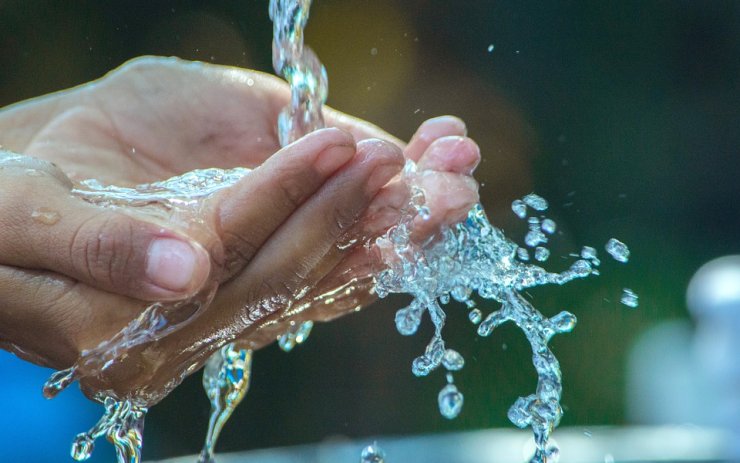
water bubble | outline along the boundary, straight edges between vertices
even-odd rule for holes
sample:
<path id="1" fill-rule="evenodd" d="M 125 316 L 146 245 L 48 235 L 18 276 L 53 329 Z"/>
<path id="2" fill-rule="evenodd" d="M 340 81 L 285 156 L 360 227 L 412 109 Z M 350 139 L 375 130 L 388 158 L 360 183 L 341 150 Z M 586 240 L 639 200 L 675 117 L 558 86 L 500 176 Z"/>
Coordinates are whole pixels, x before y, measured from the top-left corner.
<path id="1" fill-rule="evenodd" d="M 372 56 L 376 56 L 378 53 L 378 49 L 376 47 L 372 47 L 374 48 L 371 48 L 370 53 Z"/>
<path id="2" fill-rule="evenodd" d="M 489 53 L 493 52 L 494 48 L 494 44 L 490 44 L 487 48 L 487 50 Z"/>
<path id="3" fill-rule="evenodd" d="M 385 463 L 385 454 L 384 450 L 377 445 L 377 443 L 375 443 L 366 447 L 362 450 L 361 455 L 360 463 Z"/>
<path id="4" fill-rule="evenodd" d="M 639 303 L 639 298 L 637 294 L 628 288 L 624 288 L 620 301 L 624 305 L 629 307 L 634 308 L 638 307 Z"/>
<path id="5" fill-rule="evenodd" d="M 445 353 L 442 361 L 443 365 L 447 370 L 452 371 L 457 371 L 463 368 L 464 364 L 464 359 L 462 355 L 456 351 L 452 349 L 447 349 Z"/>
<path id="6" fill-rule="evenodd" d="M 630 252 L 627 245 L 618 240 L 612 237 L 607 243 L 605 247 L 606 251 L 616 260 L 620 262 L 624 263 L 628 262 L 629 258 Z"/>
<path id="7" fill-rule="evenodd" d="M 604 463 L 613 463 L 615 462 L 615 458 L 614 457 L 611 453 L 608 453 L 604 455 Z"/>
<path id="8" fill-rule="evenodd" d="M 548 207 L 548 203 L 545 199 L 538 195 L 533 193 L 531 193 L 523 198 L 523 202 L 528 206 L 538 211 L 545 211 Z"/>
<path id="9" fill-rule="evenodd" d="M 482 318 L 482 313 L 478 308 L 471 310 L 468 315 L 469 320 L 474 324 L 477 324 L 481 322 Z"/>
<path id="10" fill-rule="evenodd" d="M 438 396 L 438 403 L 440 412 L 442 416 L 448 419 L 453 419 L 457 417 L 461 411 L 463 405 L 464 399 L 463 395 L 454 384 L 447 384 L 440 392 Z"/>
<path id="11" fill-rule="evenodd" d="M 525 218 L 527 214 L 527 206 L 522 200 L 518 199 L 512 202 L 511 207 L 512 211 L 521 219 Z"/>
<path id="12" fill-rule="evenodd" d="M 34 177 L 40 177 L 44 175 L 43 171 L 36 169 L 28 168 L 25 172 L 27 176 Z"/>
<path id="13" fill-rule="evenodd" d="M 550 254 L 550 250 L 544 247 L 538 246 L 535 250 L 535 259 L 541 262 L 545 261 L 549 258 Z"/>
<path id="14" fill-rule="evenodd" d="M 589 430 L 587 429 L 583 431 L 584 436 L 591 438 L 593 435 L 593 433 Z"/>
<path id="15" fill-rule="evenodd" d="M 556 231 L 557 227 L 556 223 L 551 219 L 547 218 L 542 221 L 541 226 L 542 231 L 543 231 L 548 234 L 552 234 Z"/>
<path id="16" fill-rule="evenodd" d="M 54 225 L 60 220 L 61 216 L 58 212 L 44 207 L 36 209 L 32 212 L 31 217 L 36 221 L 46 225 Z"/>

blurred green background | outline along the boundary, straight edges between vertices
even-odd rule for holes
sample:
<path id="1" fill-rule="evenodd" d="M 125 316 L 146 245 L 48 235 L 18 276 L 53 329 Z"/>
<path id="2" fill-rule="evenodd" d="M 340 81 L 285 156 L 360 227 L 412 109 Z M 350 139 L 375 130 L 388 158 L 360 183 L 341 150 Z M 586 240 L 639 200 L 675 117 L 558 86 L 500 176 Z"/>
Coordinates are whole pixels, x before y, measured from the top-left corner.
<path id="1" fill-rule="evenodd" d="M 306 38 L 327 67 L 330 84 L 329 105 L 375 123 L 404 139 L 425 119 L 442 114 L 457 114 L 467 122 L 470 134 L 480 145 L 484 159 L 476 175 L 482 185 L 481 196 L 492 220 L 521 243 L 525 226 L 509 210 L 510 201 L 534 190 L 548 199 L 562 234 L 553 242 L 549 269 L 566 269 L 564 257 L 586 243 L 600 248 L 612 235 L 629 244 L 633 257 L 627 267 L 605 258 L 601 276 L 564 287 L 530 291 L 536 307 L 551 315 L 567 308 L 579 317 L 577 330 L 552 341 L 564 371 L 564 425 L 624 424 L 625 359 L 636 336 L 661 320 L 687 317 L 684 295 L 689 278 L 703 262 L 740 251 L 740 1 L 676 1 L 314 0 Z M 410 362 L 422 351 L 431 333 L 428 322 L 415 337 L 403 338 L 394 330 L 393 313 L 404 301 L 393 296 L 357 314 L 315 328 L 309 342 L 287 355 L 273 346 L 256 354 L 252 390 L 221 436 L 220 451 L 238 450 L 380 434 L 409 434 L 510 426 L 505 413 L 516 397 L 533 392 L 536 380 L 528 345 L 519 330 L 506 325 L 484 340 L 476 336 L 462 308 L 453 309 L 445 332 L 448 343 L 466 356 L 466 367 L 455 379 L 467 398 L 460 418 L 448 422 L 437 412 L 436 397 L 445 380 L 441 371 L 419 380 L 410 373 Z M 90 81 L 134 57 L 151 53 L 270 71 L 271 26 L 265 0 L 178 1 L 132 0 L 82 1 L 0 0 L 0 106 Z M 156 458 L 199 451 L 205 431 L 209 407 L 197 373 L 151 411 L 147 420 L 145 457 Z M 637 311 L 617 303 L 624 286 L 641 295 Z M 25 462 L 44 461 L 28 443 L 5 441 L 2 446 L 25 446 Z M 52 429 L 66 440 L 84 429 Z M 17 426 L 17 417 L 5 415 L 1 427 Z M 19 373 L 2 371 L 7 378 Z"/>

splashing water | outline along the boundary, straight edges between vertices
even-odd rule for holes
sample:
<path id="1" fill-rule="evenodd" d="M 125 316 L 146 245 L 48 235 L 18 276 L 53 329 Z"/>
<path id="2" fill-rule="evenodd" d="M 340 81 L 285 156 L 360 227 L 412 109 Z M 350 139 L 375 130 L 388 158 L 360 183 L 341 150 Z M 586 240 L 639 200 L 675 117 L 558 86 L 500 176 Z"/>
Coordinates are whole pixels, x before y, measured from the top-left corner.
<path id="1" fill-rule="evenodd" d="M 281 145 L 285 146 L 312 131 L 324 127 L 322 108 L 328 94 L 328 81 L 326 71 L 311 48 L 304 45 L 303 35 L 305 26 L 308 20 L 311 0 L 271 0 L 269 10 L 270 17 L 273 22 L 273 66 L 277 74 L 283 76 L 290 85 L 291 93 L 291 104 L 283 109 L 278 118 L 278 131 Z"/>
<path id="2" fill-rule="evenodd" d="M 291 89 L 291 104 L 282 110 L 278 119 L 278 133 L 281 146 L 285 146 L 312 131 L 325 127 L 321 111 L 327 96 L 328 82 L 325 69 L 311 49 L 303 44 L 303 30 L 308 19 L 311 0 L 294 1 L 270 0 L 269 15 L 273 22 L 273 64 L 275 71 L 287 80 Z M 221 430 L 248 390 L 252 351 L 239 348 L 232 342 L 210 358 L 203 373 L 203 385 L 212 404 L 208 431 L 199 463 L 214 463 L 214 448 Z M 278 345 L 284 352 L 290 352 L 296 345 L 301 344 L 307 339 L 313 327 L 313 322 L 307 321 L 299 324 L 292 322 L 288 331 L 278 337 Z"/>
<path id="3" fill-rule="evenodd" d="M 102 185 L 95 180 L 82 181 L 71 193 L 86 201 L 100 206 L 114 208 L 136 208 L 152 215 L 191 227 L 203 227 L 203 222 L 197 219 L 201 199 L 233 185 L 249 173 L 249 169 L 238 168 L 230 170 L 212 169 L 197 170 L 164 181 L 141 185 L 131 188 Z M 211 301 L 217 285 L 213 283 L 198 294 L 187 300 L 167 303 L 155 302 L 146 307 L 140 315 L 110 339 L 89 350 L 83 351 L 75 364 L 70 368 L 54 373 L 44 385 L 43 392 L 47 398 L 53 398 L 76 380 L 101 375 L 122 356 L 137 346 L 160 339 L 181 327 Z M 142 441 L 141 433 L 147 408 L 145 404 L 154 402 L 168 393 L 183 379 L 184 375 L 170 383 L 165 391 L 158 391 L 154 397 L 142 392 L 140 396 L 128 398 L 115 398 L 107 392 L 99 392 L 95 399 L 104 404 L 104 414 L 98 423 L 88 432 L 78 435 L 72 447 L 72 456 L 77 460 L 89 459 L 94 447 L 93 440 L 104 435 L 115 446 L 119 463 L 136 463 L 140 461 Z M 212 233 L 209 229 L 203 232 Z"/>
<path id="4" fill-rule="evenodd" d="M 531 462 L 553 461 L 559 451 L 547 442 L 563 413 L 560 403 L 562 384 L 559 363 L 547 345 L 555 334 L 569 332 L 575 327 L 577 317 L 566 311 L 549 318 L 533 307 L 520 293 L 530 287 L 551 284 L 559 285 L 598 273 L 599 262 L 595 249 L 586 246 L 567 270 L 556 274 L 529 263 L 529 252 L 506 238 L 501 230 L 491 226 L 480 203 L 472 208 L 464 222 L 439 231 L 435 239 L 422 246 L 410 239 L 414 220 L 428 215 L 414 163 L 408 162 L 403 174 L 412 195 L 399 223 L 375 242 L 385 252 L 386 269 L 375 276 L 376 292 L 381 298 L 393 292 L 413 295 L 411 304 L 396 313 L 396 327 L 403 336 L 415 334 L 426 312 L 434 325 L 434 334 L 424 353 L 412 362 L 412 372 L 423 377 L 442 366 L 448 371 L 447 382 L 437 397 L 442 416 L 452 419 L 461 412 L 464 400 L 450 373 L 464 368 L 464 359 L 457 351 L 446 348 L 441 334 L 447 317 L 442 307 L 452 299 L 464 304 L 479 336 L 488 337 L 497 326 L 509 321 L 517 324 L 530 342 L 538 383 L 534 394 L 518 398 L 507 414 L 516 427 L 532 427 L 537 448 Z M 270 0 L 270 16 L 274 23 L 273 62 L 276 71 L 291 84 L 291 104 L 280 113 L 277 126 L 282 146 L 324 126 L 321 110 L 327 95 L 327 73 L 311 49 L 303 45 L 303 30 L 308 19 L 311 0 Z M 160 182 L 132 188 L 104 186 L 91 179 L 72 192 L 89 202 L 108 207 L 140 207 L 168 217 L 181 211 L 197 211 L 200 199 L 231 185 L 249 173 L 249 169 L 205 169 Z M 169 335 L 209 303 L 215 291 L 215 285 L 189 301 L 152 304 L 135 320 L 111 339 L 84 353 L 72 368 L 55 373 L 45 385 L 44 394 L 51 398 L 77 379 L 101 373 L 130 348 Z M 214 445 L 223 426 L 248 389 L 252 351 L 231 342 L 209 359 L 202 381 L 213 406 L 209 428 L 200 463 L 212 462 Z M 91 430 L 78 436 L 71 452 L 76 460 L 89 459 L 95 438 L 104 435 L 115 445 L 119 462 L 137 463 L 140 458 L 141 436 L 146 408 L 134 401 L 102 396 L 97 398 L 105 404 L 105 414 Z M 547 259 L 550 250 L 543 246 L 558 227 L 549 218 L 530 216 L 524 241 L 539 262 Z M 549 207 L 545 199 L 533 193 L 513 202 L 512 210 L 520 219 L 527 219 L 529 210 L 543 212 Z M 295 325 L 277 339 L 282 349 L 288 351 L 305 340 L 313 326 L 309 323 Z M 606 245 L 607 252 L 620 262 L 628 261 L 629 251 L 623 243 L 613 239 Z M 384 453 L 374 445 L 363 450 L 362 462 L 384 462 Z M 499 308 L 484 317 L 474 300 L 475 296 L 501 304 Z M 637 302 L 637 294 L 627 294 Z"/>
<path id="5" fill-rule="evenodd" d="M 133 463 L 138 463 L 141 457 L 142 437 L 146 408 L 137 406 L 128 401 L 117 401 L 109 397 L 104 400 L 105 413 L 96 425 L 88 432 L 79 434 L 74 441 L 71 452 L 72 458 L 78 461 L 83 461 L 89 459 L 94 449 L 94 440 L 104 435 L 115 448 L 118 462 Z"/>
<path id="6" fill-rule="evenodd" d="M 235 409 L 245 396 L 249 386 L 252 357 L 252 350 L 239 347 L 238 343 L 229 343 L 212 356 L 206 364 L 203 374 L 203 385 L 211 404 L 211 410 L 207 435 L 204 446 L 199 459 L 199 463 L 213 463 L 215 446 L 221 431 Z"/>
<path id="7" fill-rule="evenodd" d="M 410 239 L 414 218 L 429 215 L 424 203 L 424 193 L 418 182 L 415 165 L 408 161 L 403 175 L 410 188 L 411 199 L 399 222 L 375 243 L 382 249 L 389 250 L 384 259 L 387 267 L 375 277 L 377 295 L 384 297 L 390 293 L 405 293 L 414 296 L 411 304 L 397 312 L 395 319 L 398 331 L 403 335 L 412 335 L 417 331 L 424 313 L 428 313 L 436 330 L 424 353 L 412 362 L 412 372 L 418 376 L 426 376 L 441 365 L 450 372 L 460 370 L 465 361 L 457 351 L 446 349 L 442 336 L 446 315 L 440 304 L 446 304 L 451 297 L 468 306 L 471 323 L 478 324 L 477 331 L 480 336 L 487 336 L 500 324 L 511 321 L 523 330 L 532 347 L 534 365 L 538 375 L 538 384 L 535 394 L 519 398 L 509 411 L 509 418 L 518 427 L 532 427 L 537 447 L 532 462 L 544 462 L 555 457 L 558 449 L 548 446 L 548 437 L 563 415 L 560 400 L 562 387 L 559 363 L 548 347 L 548 342 L 555 334 L 569 332 L 576 326 L 576 316 L 565 311 L 547 319 L 519 293 L 527 288 L 549 284 L 564 284 L 574 279 L 596 274 L 599 262 L 594 252 L 588 252 L 562 273 L 551 273 L 538 266 L 522 263 L 529 258 L 528 251 L 509 241 L 501 231 L 490 224 L 480 203 L 473 207 L 464 223 L 439 231 L 437 239 L 421 247 Z M 270 0 L 270 15 L 274 23 L 273 62 L 276 72 L 283 75 L 290 84 L 292 93 L 291 107 L 282 111 L 278 124 L 281 141 L 287 142 L 323 125 L 321 107 L 326 98 L 326 72 L 314 53 L 303 44 L 303 29 L 307 23 L 310 0 Z M 543 246 L 557 229 L 554 220 L 529 216 L 529 230 L 524 240 L 527 246 L 535 248 L 535 259 L 546 261 L 550 251 Z M 450 419 L 460 414 L 464 399 L 448 372 L 448 383 L 439 394 L 438 399 L 441 414 Z M 512 203 L 512 211 L 522 219 L 527 217 L 528 208 L 540 212 L 548 210 L 547 200 L 532 193 Z M 502 305 L 481 322 L 482 314 L 473 301 L 473 293 Z M 290 346 L 288 334 L 280 340 Z"/>

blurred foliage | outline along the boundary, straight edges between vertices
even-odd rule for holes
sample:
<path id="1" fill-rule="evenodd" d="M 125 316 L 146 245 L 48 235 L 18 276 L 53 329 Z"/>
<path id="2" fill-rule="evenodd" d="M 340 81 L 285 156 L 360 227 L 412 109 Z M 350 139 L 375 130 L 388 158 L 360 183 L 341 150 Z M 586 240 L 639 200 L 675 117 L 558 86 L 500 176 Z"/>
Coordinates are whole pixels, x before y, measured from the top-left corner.
<path id="1" fill-rule="evenodd" d="M 599 248 L 613 235 L 630 244 L 633 258 L 628 266 L 605 261 L 602 277 L 561 288 L 543 288 L 531 293 L 536 305 L 549 314 L 568 308 L 580 317 L 576 331 L 552 342 L 564 369 L 566 425 L 623 423 L 624 362 L 631 342 L 643 330 L 665 318 L 686 317 L 684 291 L 691 274 L 706 260 L 740 250 L 740 3 L 733 1 L 578 1 L 406 0 L 316 0 L 306 37 L 329 69 L 331 106 L 365 118 L 406 139 L 425 118 L 447 113 L 462 116 L 485 156 L 477 175 L 482 184 L 482 200 L 494 221 L 519 240 L 524 227 L 509 210 L 510 201 L 533 190 L 549 199 L 561 232 L 553 247 L 552 268 L 565 267 L 562 257 L 588 243 Z M 463 415 L 451 423 L 437 415 L 436 394 L 445 381 L 441 372 L 420 380 L 410 374 L 410 363 L 428 340 L 429 326 L 414 338 L 403 338 L 393 330 L 393 313 L 403 298 L 390 298 L 359 314 L 316 327 L 309 342 L 289 355 L 272 346 L 255 356 L 253 389 L 222 435 L 222 451 L 318 441 L 333 436 L 422 433 L 509 425 L 505 412 L 517 396 L 531 393 L 536 383 L 529 348 L 519 330 L 506 326 L 485 340 L 476 337 L 462 310 L 452 310 L 446 339 L 466 356 L 468 366 L 455 378 L 467 397 Z M 1 0 L 0 11 L 0 106 L 93 80 L 132 57 L 145 54 L 168 55 L 270 71 L 271 28 L 266 0 L 162 1 L 142 0 Z M 150 458 L 197 452 L 205 432 L 208 408 L 197 374 L 151 411 L 147 424 L 146 453 Z M 641 307 L 634 311 L 617 303 L 622 287 L 631 287 L 640 295 Z M 70 437 L 81 429 L 59 429 Z"/>

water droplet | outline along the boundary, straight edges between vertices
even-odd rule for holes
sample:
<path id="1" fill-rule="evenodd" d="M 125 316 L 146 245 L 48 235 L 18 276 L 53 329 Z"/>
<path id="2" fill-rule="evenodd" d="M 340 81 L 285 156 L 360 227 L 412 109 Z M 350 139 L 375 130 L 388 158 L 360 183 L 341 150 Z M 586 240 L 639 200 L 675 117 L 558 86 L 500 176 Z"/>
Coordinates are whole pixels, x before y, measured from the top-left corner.
<path id="1" fill-rule="evenodd" d="M 40 177 L 44 175 L 43 171 L 42 171 L 38 169 L 26 169 L 25 173 L 26 173 L 27 176 L 34 177 Z"/>
<path id="2" fill-rule="evenodd" d="M 637 294 L 628 288 L 624 288 L 620 301 L 624 305 L 633 308 L 638 307 L 639 303 L 639 298 Z"/>
<path id="3" fill-rule="evenodd" d="M 375 443 L 366 447 L 362 450 L 361 456 L 360 463 L 385 463 L 385 454 L 384 450 L 377 445 L 377 443 Z"/>
<path id="4" fill-rule="evenodd" d="M 440 412 L 442 416 L 448 419 L 453 419 L 457 417 L 461 411 L 463 405 L 464 399 L 463 395 L 454 384 L 447 384 L 440 392 L 438 396 L 438 403 Z"/>
<path id="5" fill-rule="evenodd" d="M 378 49 L 374 47 L 372 49 L 371 47 L 370 53 L 372 56 L 376 56 L 378 53 Z"/>
<path id="6" fill-rule="evenodd" d="M 68 369 L 57 371 L 52 374 L 43 387 L 43 394 L 45 398 L 52 399 L 71 384 L 77 379 L 77 371 L 74 366 Z"/>
<path id="7" fill-rule="evenodd" d="M 36 209 L 32 212 L 31 217 L 36 221 L 43 224 L 48 225 L 54 225 L 59 221 L 61 217 L 58 212 L 44 207 Z"/>
<path id="8" fill-rule="evenodd" d="M 543 233 L 539 229 L 535 230 L 530 230 L 526 235 L 524 240 L 526 245 L 530 247 L 534 247 L 542 243 L 546 243 L 547 239 L 544 233 Z"/>
<path id="9" fill-rule="evenodd" d="M 587 429 L 583 431 L 584 436 L 591 438 L 593 435 L 593 433 L 589 430 Z"/>
<path id="10" fill-rule="evenodd" d="M 75 439 L 72 446 L 71 452 L 71 456 L 74 460 L 78 461 L 82 461 L 86 460 L 90 458 L 94 449 L 94 441 L 89 437 L 87 433 L 80 433 Z"/>
<path id="11" fill-rule="evenodd" d="M 464 364 L 464 359 L 462 355 L 456 351 L 452 349 L 447 349 L 445 353 L 442 361 L 443 365 L 447 370 L 452 371 L 457 371 L 463 368 Z"/>
<path id="12" fill-rule="evenodd" d="M 548 207 L 548 203 L 545 199 L 538 195 L 533 193 L 530 193 L 523 198 L 523 202 L 528 206 L 538 211 L 545 211 Z"/>
<path id="13" fill-rule="evenodd" d="M 519 247 L 517 250 L 517 258 L 522 261 L 528 261 L 530 258 L 528 250 L 525 248 Z"/>
<path id="14" fill-rule="evenodd" d="M 549 258 L 550 254 L 550 250 L 544 247 L 538 246 L 535 250 L 535 259 L 541 262 L 545 261 Z"/>
<path id="15" fill-rule="evenodd" d="M 606 251 L 616 260 L 620 262 L 624 263 L 628 262 L 629 258 L 630 252 L 627 245 L 618 240 L 612 237 L 607 243 L 605 247 Z"/>
<path id="16" fill-rule="evenodd" d="M 541 226 L 542 231 L 543 231 L 548 234 L 552 234 L 556 231 L 557 227 L 556 223 L 551 219 L 547 218 L 542 221 Z"/>
<path id="17" fill-rule="evenodd" d="M 254 79 L 250 78 L 248 78 L 246 83 L 247 83 L 248 86 L 251 87 L 253 86 L 255 82 Z"/>
<path id="18" fill-rule="evenodd" d="M 614 456 L 610 453 L 608 453 L 604 455 L 604 463 L 614 463 L 615 461 Z"/>
<path id="19" fill-rule="evenodd" d="M 406 336 L 415 334 L 421 322 L 421 317 L 424 309 L 418 304 L 413 303 L 405 308 L 397 311 L 395 318 L 396 327 L 399 333 Z"/>
<path id="20" fill-rule="evenodd" d="M 487 51 L 490 53 L 494 51 L 494 44 L 491 44 L 487 47 Z"/>
<path id="21" fill-rule="evenodd" d="M 575 326 L 577 321 L 576 317 L 571 312 L 563 311 L 556 315 L 551 318 L 550 321 L 552 325 L 554 330 L 559 333 L 563 333 L 572 331 Z"/>
<path id="22" fill-rule="evenodd" d="M 522 200 L 518 199 L 512 202 L 511 207 L 512 211 L 521 219 L 525 218 L 527 214 L 527 206 Z"/>
<path id="23" fill-rule="evenodd" d="M 468 315 L 469 319 L 473 324 L 477 324 L 481 322 L 482 318 L 482 313 L 478 308 L 471 310 Z"/>

